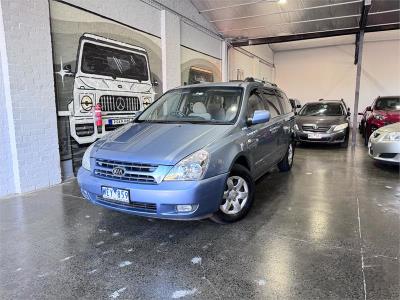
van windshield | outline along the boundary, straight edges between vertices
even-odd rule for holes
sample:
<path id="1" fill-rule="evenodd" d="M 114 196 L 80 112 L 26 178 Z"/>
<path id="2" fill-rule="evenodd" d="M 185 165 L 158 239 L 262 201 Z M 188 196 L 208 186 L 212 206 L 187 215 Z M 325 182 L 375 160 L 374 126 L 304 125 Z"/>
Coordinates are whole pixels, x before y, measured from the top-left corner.
<path id="1" fill-rule="evenodd" d="M 123 78 L 132 79 L 140 81 L 147 81 L 149 77 L 148 73 L 147 60 L 145 55 L 104 46 L 86 42 L 84 44 L 82 54 L 81 71 L 88 74 L 93 74 L 105 76 L 110 76 L 115 79 L 116 77 Z"/>
<path id="2" fill-rule="evenodd" d="M 342 108 L 342 105 L 338 103 L 307 103 L 309 104 L 305 104 L 305 105 L 299 113 L 300 116 L 339 116 L 344 115 L 344 112 Z"/>
<path id="3" fill-rule="evenodd" d="M 235 121 L 238 114 L 242 96 L 243 88 L 233 87 L 193 87 L 174 90 L 168 92 L 162 96 L 154 103 L 150 106 L 137 118 L 135 122 L 170 123 L 182 123 L 231 124 Z"/>

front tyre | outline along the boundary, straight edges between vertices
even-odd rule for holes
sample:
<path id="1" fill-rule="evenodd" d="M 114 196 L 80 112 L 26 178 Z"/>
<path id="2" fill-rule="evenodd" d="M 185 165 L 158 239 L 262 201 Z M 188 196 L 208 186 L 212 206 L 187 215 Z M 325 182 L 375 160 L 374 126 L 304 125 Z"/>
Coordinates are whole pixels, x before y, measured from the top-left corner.
<path id="1" fill-rule="evenodd" d="M 278 168 L 281 172 L 285 172 L 290 171 L 291 167 L 292 169 L 294 155 L 295 147 L 293 142 L 289 144 L 287 151 L 284 157 L 278 164 Z"/>
<path id="2" fill-rule="evenodd" d="M 224 224 L 232 223 L 238 221 L 244 217 L 249 211 L 254 199 L 254 195 L 255 185 L 251 175 L 248 169 L 240 165 L 235 164 L 227 178 L 222 200 L 218 211 L 211 216 L 210 219 L 217 223 Z"/>

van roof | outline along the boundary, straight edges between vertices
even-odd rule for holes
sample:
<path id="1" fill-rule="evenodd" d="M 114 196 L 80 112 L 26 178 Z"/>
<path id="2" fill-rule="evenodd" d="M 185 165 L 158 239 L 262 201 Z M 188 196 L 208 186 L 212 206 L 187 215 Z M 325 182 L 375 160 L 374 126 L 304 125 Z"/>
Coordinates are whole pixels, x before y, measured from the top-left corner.
<path id="1" fill-rule="evenodd" d="M 118 41 L 113 39 L 107 38 L 93 34 L 89 33 L 84 33 L 82 37 L 85 38 L 98 41 L 101 42 L 109 43 L 121 46 L 135 50 L 139 50 L 147 53 L 146 49 L 126 43 Z"/>

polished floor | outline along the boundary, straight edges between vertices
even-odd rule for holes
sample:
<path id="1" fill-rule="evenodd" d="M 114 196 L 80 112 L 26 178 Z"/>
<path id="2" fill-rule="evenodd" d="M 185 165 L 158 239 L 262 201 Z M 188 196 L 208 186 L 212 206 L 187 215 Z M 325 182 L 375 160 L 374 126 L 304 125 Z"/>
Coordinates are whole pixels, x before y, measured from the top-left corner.
<path id="1" fill-rule="evenodd" d="M 271 172 L 258 182 L 255 204 L 246 219 L 236 224 L 221 226 L 208 221 L 182 222 L 157 220 L 135 217 L 93 206 L 81 198 L 76 181 L 71 181 L 52 188 L 24 195 L 0 199 L 0 299 L 68 299 L 75 298 L 98 299 L 285 299 L 399 299 L 400 265 L 400 185 L 398 169 L 377 165 L 368 158 L 365 147 L 358 146 L 354 152 L 334 147 L 300 147 L 296 150 L 294 167 L 290 173 Z"/>

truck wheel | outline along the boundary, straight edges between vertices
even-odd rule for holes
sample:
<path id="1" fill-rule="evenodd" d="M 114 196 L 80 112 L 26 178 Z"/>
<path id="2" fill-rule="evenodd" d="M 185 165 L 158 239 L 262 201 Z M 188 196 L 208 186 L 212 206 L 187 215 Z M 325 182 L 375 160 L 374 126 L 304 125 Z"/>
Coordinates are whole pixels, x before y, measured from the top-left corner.
<path id="1" fill-rule="evenodd" d="M 227 179 L 219 210 L 210 217 L 211 220 L 220 224 L 229 224 L 238 221 L 244 217 L 249 211 L 254 199 L 254 194 L 255 186 L 254 181 L 248 169 L 241 165 L 235 164 L 227 178 Z"/>
<path id="2" fill-rule="evenodd" d="M 292 168 L 294 155 L 295 149 L 294 143 L 293 142 L 289 144 L 287 151 L 284 157 L 278 164 L 278 169 L 282 172 L 286 172 L 290 170 Z"/>

